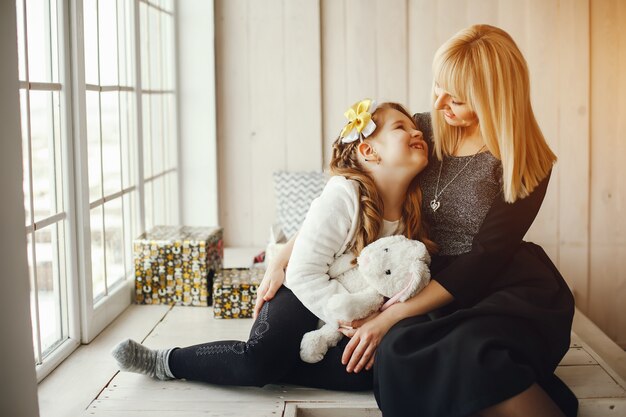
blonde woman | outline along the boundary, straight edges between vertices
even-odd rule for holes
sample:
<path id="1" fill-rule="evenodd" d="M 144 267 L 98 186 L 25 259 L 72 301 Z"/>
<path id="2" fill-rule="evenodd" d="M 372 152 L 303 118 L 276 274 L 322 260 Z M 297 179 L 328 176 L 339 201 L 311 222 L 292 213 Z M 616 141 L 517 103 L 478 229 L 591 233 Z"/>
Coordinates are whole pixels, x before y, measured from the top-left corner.
<path id="1" fill-rule="evenodd" d="M 501 29 L 486 25 L 475 25 L 459 32 L 439 48 L 433 62 L 433 113 L 416 114 L 415 119 L 431 149 L 429 164 L 419 178 L 423 193 L 422 211 L 430 228 L 431 237 L 440 247 L 440 253 L 432 259 L 430 284 L 413 298 L 363 320 L 346 324 L 352 326 L 342 331 L 351 338 L 341 359 L 350 373 L 374 368 L 374 391 L 377 402 L 385 417 L 406 416 L 508 416 L 576 416 L 578 403 L 572 392 L 553 372 L 568 349 L 574 308 L 573 296 L 563 278 L 540 246 L 522 240 L 540 208 L 556 158 L 548 146 L 534 117 L 530 102 L 529 77 L 526 62 L 512 38 Z M 271 298 L 274 289 L 282 279 L 282 270 L 289 255 L 288 247 L 264 277 L 257 306 Z"/>

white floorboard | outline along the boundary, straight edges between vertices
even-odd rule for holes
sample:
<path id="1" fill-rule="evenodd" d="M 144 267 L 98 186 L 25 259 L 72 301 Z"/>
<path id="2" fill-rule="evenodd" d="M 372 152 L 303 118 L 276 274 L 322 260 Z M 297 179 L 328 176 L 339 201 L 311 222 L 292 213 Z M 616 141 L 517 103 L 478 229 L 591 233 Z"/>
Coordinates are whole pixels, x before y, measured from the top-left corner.
<path id="1" fill-rule="evenodd" d="M 171 309 L 167 306 L 132 305 L 123 313 L 97 337 L 90 344 L 81 346 L 67 359 L 39 384 L 38 390 L 40 417 L 74 417 L 81 414 L 106 386 L 116 373 L 118 369 L 109 352 L 115 344 L 126 337 L 130 337 L 136 340 L 143 340 L 166 314 Z"/>

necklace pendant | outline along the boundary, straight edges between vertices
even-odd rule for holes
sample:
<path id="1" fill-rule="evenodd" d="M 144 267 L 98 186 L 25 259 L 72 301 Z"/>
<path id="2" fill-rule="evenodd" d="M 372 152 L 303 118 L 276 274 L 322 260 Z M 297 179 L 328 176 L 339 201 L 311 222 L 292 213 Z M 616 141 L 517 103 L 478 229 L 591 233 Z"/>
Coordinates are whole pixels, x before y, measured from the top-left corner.
<path id="1" fill-rule="evenodd" d="M 438 202 L 436 198 L 435 198 L 430 202 L 430 206 L 434 213 L 435 212 L 436 212 L 438 208 L 439 208 L 441 204 L 439 200 Z"/>

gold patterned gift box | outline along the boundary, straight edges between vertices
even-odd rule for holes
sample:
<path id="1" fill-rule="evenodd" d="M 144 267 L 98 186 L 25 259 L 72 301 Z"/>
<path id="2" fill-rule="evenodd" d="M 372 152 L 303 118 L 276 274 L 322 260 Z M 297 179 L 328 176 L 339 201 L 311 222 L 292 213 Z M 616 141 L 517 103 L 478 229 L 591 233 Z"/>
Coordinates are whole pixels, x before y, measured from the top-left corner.
<path id="1" fill-rule="evenodd" d="M 259 268 L 252 268 L 250 269 L 226 269 L 219 271 L 213 281 L 213 309 L 215 318 L 251 318 L 256 300 L 256 293 L 265 271 Z"/>
<path id="2" fill-rule="evenodd" d="M 158 226 L 138 237 L 134 242 L 135 281 L 136 286 L 135 297 L 137 304 L 158 304 L 196 306 L 207 306 L 211 299 L 212 277 L 223 267 L 223 229 L 219 227 Z"/>

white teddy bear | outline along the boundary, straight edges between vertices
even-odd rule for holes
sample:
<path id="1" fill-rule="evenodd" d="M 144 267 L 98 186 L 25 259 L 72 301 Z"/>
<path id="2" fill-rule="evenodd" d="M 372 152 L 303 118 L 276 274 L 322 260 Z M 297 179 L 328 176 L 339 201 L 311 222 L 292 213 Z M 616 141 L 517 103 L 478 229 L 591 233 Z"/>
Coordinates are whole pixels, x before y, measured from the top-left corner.
<path id="1" fill-rule="evenodd" d="M 379 239 L 364 248 L 357 259 L 358 268 L 350 264 L 355 257 L 352 253 L 344 254 L 337 258 L 331 266 L 329 273 L 331 279 L 336 279 L 348 290 L 349 294 L 336 294 L 329 298 L 324 309 L 326 317 L 334 319 L 317 330 L 306 333 L 301 342 L 300 355 L 302 360 L 309 363 L 320 362 L 330 347 L 336 346 L 343 336 L 338 330 L 338 320 L 351 321 L 366 317 L 378 310 L 394 303 L 407 300 L 426 286 L 430 280 L 430 255 L 422 242 L 408 239 L 400 234 Z M 386 304 L 384 297 L 390 298 Z"/>

